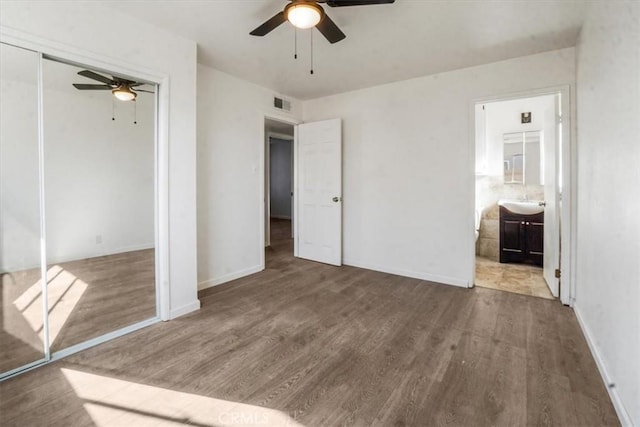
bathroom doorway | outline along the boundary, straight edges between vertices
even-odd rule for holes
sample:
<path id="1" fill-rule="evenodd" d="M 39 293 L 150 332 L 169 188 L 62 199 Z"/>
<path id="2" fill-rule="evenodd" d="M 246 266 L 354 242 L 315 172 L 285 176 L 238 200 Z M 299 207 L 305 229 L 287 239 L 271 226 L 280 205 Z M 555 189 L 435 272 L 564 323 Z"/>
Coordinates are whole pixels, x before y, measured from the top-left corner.
<path id="1" fill-rule="evenodd" d="M 265 244 L 267 255 L 281 254 L 291 256 L 293 255 L 293 217 L 294 213 L 293 200 L 294 165 L 293 161 L 294 151 L 294 125 L 289 123 L 265 117 Z"/>
<path id="2" fill-rule="evenodd" d="M 568 192 L 563 186 L 563 178 L 567 182 L 564 165 L 568 158 L 569 127 L 562 120 L 568 110 L 567 90 L 557 89 L 519 96 L 503 97 L 479 101 L 474 104 L 476 169 L 475 182 L 475 285 L 509 292 L 550 299 L 560 298 L 568 304 L 568 286 L 561 287 L 561 219 L 568 218 L 563 212 L 562 199 Z M 562 280 L 567 286 L 568 280 Z"/>

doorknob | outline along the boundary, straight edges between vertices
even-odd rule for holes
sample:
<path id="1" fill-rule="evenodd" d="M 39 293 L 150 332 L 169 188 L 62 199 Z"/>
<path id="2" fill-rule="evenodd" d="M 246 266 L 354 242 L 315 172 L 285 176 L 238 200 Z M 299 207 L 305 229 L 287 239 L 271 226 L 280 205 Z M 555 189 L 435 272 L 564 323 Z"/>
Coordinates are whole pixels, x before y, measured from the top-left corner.
<path id="1" fill-rule="evenodd" d="M 337 197 L 333 197 L 332 200 L 334 202 L 339 202 L 340 200 L 340 198 L 336 196 Z"/>

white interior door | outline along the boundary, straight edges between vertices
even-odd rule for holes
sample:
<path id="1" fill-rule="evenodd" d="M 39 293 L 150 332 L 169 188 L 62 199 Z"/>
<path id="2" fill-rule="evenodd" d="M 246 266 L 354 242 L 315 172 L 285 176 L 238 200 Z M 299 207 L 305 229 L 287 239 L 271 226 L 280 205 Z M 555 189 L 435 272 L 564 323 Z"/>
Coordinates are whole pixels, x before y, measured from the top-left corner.
<path id="1" fill-rule="evenodd" d="M 560 247 L 558 198 L 558 152 L 560 137 L 558 130 L 559 110 L 559 95 L 556 95 L 553 108 L 545 112 L 545 123 L 552 123 L 550 127 L 544 126 L 548 130 L 544 135 L 543 147 L 544 165 L 544 194 L 546 206 L 544 213 L 544 241 L 543 272 L 544 278 L 554 296 L 559 296 L 559 281 L 555 276 L 555 270 L 559 268 Z"/>
<path id="2" fill-rule="evenodd" d="M 322 121 L 297 125 L 298 151 L 297 176 L 297 226 L 298 234 L 296 242 L 297 246 L 297 256 L 311 260 L 341 266 L 342 256 L 342 162 L 341 119 Z"/>

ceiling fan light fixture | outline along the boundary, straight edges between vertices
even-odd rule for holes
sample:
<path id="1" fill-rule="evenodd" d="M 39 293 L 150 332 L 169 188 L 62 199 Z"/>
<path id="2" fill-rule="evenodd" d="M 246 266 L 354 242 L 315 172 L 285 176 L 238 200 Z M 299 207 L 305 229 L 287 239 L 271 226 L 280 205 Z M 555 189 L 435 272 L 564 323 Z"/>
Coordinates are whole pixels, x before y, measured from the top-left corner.
<path id="1" fill-rule="evenodd" d="M 311 2 L 292 2 L 285 9 L 285 16 L 288 21 L 297 28 L 304 29 L 315 27 L 321 20 L 323 16 L 323 9 L 315 3 Z"/>
<path id="2" fill-rule="evenodd" d="M 119 100 L 124 101 L 131 101 L 135 99 L 137 95 L 137 93 L 136 93 L 130 89 L 127 85 L 122 85 L 112 90 L 112 94 Z"/>

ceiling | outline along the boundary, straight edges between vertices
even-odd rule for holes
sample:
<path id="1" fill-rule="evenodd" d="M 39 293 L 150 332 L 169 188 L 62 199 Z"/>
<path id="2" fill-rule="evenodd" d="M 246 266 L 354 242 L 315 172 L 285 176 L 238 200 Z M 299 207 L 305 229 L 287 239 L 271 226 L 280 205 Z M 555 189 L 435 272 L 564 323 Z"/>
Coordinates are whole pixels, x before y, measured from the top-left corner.
<path id="1" fill-rule="evenodd" d="M 153 2 L 146 0 L 115 1 L 108 0 L 100 3 L 198 42 L 198 62 L 298 99 L 310 99 L 391 82 L 463 68 L 556 49 L 574 46 L 584 18 L 587 0 L 468 0 L 464 1 L 396 0 L 395 4 L 333 8 L 323 5 L 327 13 L 346 35 L 346 40 L 330 45 L 317 30 L 298 30 L 298 60 L 294 59 L 294 29 L 288 22 L 264 37 L 249 36 L 249 32 L 281 10 L 288 2 L 284 0 L 168 0 Z M 310 74 L 310 35 L 313 31 L 314 75 Z"/>

